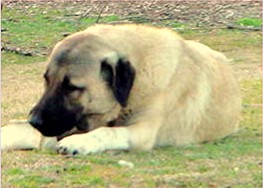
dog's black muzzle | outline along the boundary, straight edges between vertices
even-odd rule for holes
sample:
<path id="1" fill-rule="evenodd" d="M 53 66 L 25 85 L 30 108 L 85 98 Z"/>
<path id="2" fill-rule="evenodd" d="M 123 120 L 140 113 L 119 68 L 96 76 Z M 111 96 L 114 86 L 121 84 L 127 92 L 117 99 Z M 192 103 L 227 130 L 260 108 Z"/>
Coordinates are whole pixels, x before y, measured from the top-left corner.
<path id="1" fill-rule="evenodd" d="M 70 109 L 65 107 L 65 103 L 67 99 L 60 95 L 61 96 L 57 96 L 47 99 L 42 99 L 36 107 L 34 107 L 30 113 L 30 118 L 29 123 L 38 130 L 45 136 L 59 136 L 72 129 L 75 127 L 80 130 L 88 130 L 88 126 L 87 122 L 86 117 L 83 113 L 83 108 L 79 105 L 75 105 L 70 107 Z"/>

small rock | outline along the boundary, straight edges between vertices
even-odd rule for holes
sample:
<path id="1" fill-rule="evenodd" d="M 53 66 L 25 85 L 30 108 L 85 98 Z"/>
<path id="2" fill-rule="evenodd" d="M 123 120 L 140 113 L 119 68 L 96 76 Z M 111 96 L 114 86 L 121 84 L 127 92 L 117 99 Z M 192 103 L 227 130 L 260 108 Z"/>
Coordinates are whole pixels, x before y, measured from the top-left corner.
<path id="1" fill-rule="evenodd" d="M 238 166 L 237 168 L 236 166 L 234 169 L 235 172 L 238 172 L 239 170 Z"/>
<path id="2" fill-rule="evenodd" d="M 80 11 L 76 12 L 74 14 L 75 16 L 79 16 L 83 13 Z"/>
<path id="3" fill-rule="evenodd" d="M 134 168 L 134 164 L 132 162 L 128 162 L 123 160 L 119 160 L 121 161 L 118 161 L 118 164 L 121 166 L 129 167 L 130 168 Z"/>

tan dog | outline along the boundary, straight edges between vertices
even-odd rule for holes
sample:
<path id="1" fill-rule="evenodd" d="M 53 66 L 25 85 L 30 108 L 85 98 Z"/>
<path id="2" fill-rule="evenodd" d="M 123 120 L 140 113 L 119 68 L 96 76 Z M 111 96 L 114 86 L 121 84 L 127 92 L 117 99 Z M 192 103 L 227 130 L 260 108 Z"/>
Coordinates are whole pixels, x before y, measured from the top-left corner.
<path id="1" fill-rule="evenodd" d="M 60 140 L 57 146 L 59 152 L 65 154 L 86 154 L 115 149 L 127 150 L 134 149 L 148 150 L 158 146 L 175 145 L 181 145 L 205 142 L 223 137 L 237 130 L 241 104 L 238 86 L 228 66 L 228 62 L 224 55 L 196 42 L 184 40 L 171 30 L 139 25 L 95 25 L 84 31 L 76 33 L 66 38 L 57 44 L 48 60 L 49 64 L 45 74 L 46 90 L 42 98 L 32 111 L 30 123 L 45 136 L 57 136 L 62 135 L 75 128 L 86 133 L 69 136 Z"/>

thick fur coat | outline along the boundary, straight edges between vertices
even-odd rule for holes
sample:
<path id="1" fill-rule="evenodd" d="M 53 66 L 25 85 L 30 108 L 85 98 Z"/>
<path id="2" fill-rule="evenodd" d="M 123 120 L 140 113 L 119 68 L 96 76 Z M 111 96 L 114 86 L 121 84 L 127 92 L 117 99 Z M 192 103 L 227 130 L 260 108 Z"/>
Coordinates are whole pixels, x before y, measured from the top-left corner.
<path id="1" fill-rule="evenodd" d="M 128 150 L 133 149 L 142 149 L 147 150 L 157 146 L 180 145 L 205 142 L 221 138 L 236 131 L 238 127 L 240 108 L 240 97 L 238 85 L 229 67 L 227 58 L 222 54 L 204 45 L 197 42 L 185 40 L 169 29 L 131 24 L 127 25 L 96 25 L 67 37 L 55 46 L 48 60 L 48 66 L 45 74 L 46 90 L 36 107 L 32 110 L 30 123 L 45 136 L 59 136 L 65 134 L 73 129 L 81 130 L 85 133 L 68 136 L 59 141 L 56 147 L 61 154 L 85 154 L 114 149 Z M 129 113 L 124 115 L 124 111 Z"/>

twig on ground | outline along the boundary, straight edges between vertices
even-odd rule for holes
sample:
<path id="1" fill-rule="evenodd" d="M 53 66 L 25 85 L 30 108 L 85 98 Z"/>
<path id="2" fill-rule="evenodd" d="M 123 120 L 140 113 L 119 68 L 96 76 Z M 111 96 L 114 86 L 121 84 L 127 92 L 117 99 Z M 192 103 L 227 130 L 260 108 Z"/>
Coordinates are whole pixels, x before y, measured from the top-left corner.
<path id="1" fill-rule="evenodd" d="M 93 9 L 93 7 L 89 9 L 82 14 L 80 18 L 83 18 L 87 16 Z"/>
<path id="2" fill-rule="evenodd" d="M 2 45 L 1 47 L 1 51 L 5 51 L 14 53 L 25 56 L 31 56 L 35 55 L 33 52 L 25 51 L 20 48 L 9 47 L 7 46 Z"/>
<path id="3" fill-rule="evenodd" d="M 95 23 L 99 23 L 99 21 L 101 18 L 101 16 L 106 7 L 107 7 L 108 3 L 109 2 L 105 3 L 101 10 L 100 11 L 98 16 L 95 22 Z"/>
<path id="4" fill-rule="evenodd" d="M 261 31 L 262 29 L 262 27 L 250 27 L 246 26 L 248 27 L 244 26 L 241 26 L 229 24 L 227 26 L 228 29 L 233 29 L 244 30 L 257 31 Z"/>

